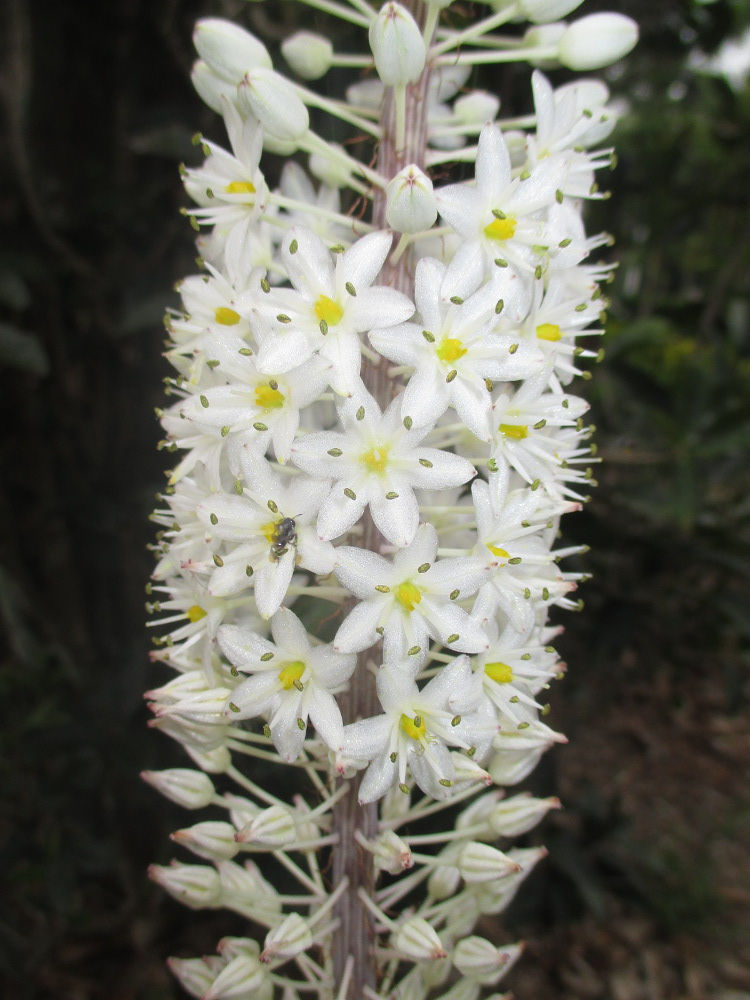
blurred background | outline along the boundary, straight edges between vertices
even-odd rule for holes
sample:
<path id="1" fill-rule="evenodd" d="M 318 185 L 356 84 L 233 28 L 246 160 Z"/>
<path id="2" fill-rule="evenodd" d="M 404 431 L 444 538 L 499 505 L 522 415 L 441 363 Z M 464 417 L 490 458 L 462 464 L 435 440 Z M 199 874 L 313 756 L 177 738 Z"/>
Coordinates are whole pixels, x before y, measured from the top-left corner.
<path id="1" fill-rule="evenodd" d="M 222 934 L 243 932 L 239 917 L 183 910 L 145 878 L 146 864 L 171 857 L 168 832 L 186 823 L 186 815 L 140 782 L 139 770 L 184 764 L 178 749 L 147 729 L 141 693 L 159 680 L 149 667 L 143 589 L 151 568 L 149 512 L 168 463 L 155 449 L 160 433 L 152 412 L 163 400 L 162 317 L 176 279 L 195 270 L 192 231 L 177 210 L 185 203 L 176 164 L 197 161 L 191 137 L 198 130 L 223 141 L 217 120 L 190 91 L 191 25 L 201 15 L 235 16 L 274 46 L 301 23 L 331 35 L 339 26 L 293 3 L 246 4 L 235 0 L 1 0 L 0 349 L 2 436 L 0 443 L 0 611 L 5 636 L 0 673 L 0 992 L 10 1000 L 171 1000 L 180 994 L 163 965 L 165 956 L 210 953 Z M 583 613 L 568 616 L 560 648 L 571 669 L 552 696 L 551 722 L 571 743 L 549 753 L 528 787 L 563 798 L 565 809 L 529 838 L 551 852 L 499 927 L 482 926 L 479 933 L 528 940 L 528 953 L 507 984 L 526 1000 L 742 1000 L 750 997 L 750 729 L 748 725 L 750 484 L 750 5 L 746 0 L 588 0 L 582 12 L 613 8 L 639 20 L 643 40 L 633 56 L 604 75 L 628 113 L 615 132 L 620 167 L 601 182 L 614 196 L 593 206 L 588 229 L 613 231 L 620 267 L 611 294 L 605 360 L 588 386 L 602 462 L 594 499 L 565 529 L 571 540 L 592 546 L 578 566 L 592 572 Z M 513 70 L 475 82 L 527 103 L 531 97 Z"/>

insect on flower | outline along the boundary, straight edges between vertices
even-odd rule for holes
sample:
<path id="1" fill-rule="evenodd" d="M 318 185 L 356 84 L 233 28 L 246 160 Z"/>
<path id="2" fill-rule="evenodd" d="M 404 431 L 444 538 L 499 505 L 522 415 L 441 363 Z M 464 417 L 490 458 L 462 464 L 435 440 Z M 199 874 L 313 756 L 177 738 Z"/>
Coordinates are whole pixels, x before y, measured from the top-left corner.
<path id="1" fill-rule="evenodd" d="M 275 562 L 283 555 L 287 552 L 290 546 L 296 546 L 297 539 L 295 518 L 289 517 L 283 517 L 276 523 L 269 555 L 270 559 Z"/>

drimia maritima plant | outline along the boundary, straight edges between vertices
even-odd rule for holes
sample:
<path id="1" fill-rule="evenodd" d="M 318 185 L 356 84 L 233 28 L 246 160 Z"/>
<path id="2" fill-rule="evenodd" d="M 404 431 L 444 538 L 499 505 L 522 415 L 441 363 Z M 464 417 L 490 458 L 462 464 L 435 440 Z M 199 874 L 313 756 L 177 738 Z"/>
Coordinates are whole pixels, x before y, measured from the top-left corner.
<path id="1" fill-rule="evenodd" d="M 281 44 L 292 78 L 278 74 L 263 43 L 238 25 L 209 18 L 196 26 L 195 88 L 224 121 L 230 149 L 203 140 L 204 164 L 184 171 L 203 272 L 181 282 L 182 311 L 169 314 L 170 405 L 160 412 L 167 450 L 178 459 L 154 518 L 161 526 L 150 608 L 163 633 L 152 656 L 174 672 L 170 680 L 148 693 L 156 727 L 182 743 L 194 767 L 146 773 L 147 781 L 188 809 L 212 808 L 211 818 L 178 831 L 172 839 L 198 857 L 151 869 L 151 877 L 191 908 L 228 908 L 248 919 L 248 936 L 222 939 L 215 956 L 170 959 L 171 968 L 189 994 L 207 999 L 470 1000 L 491 995 L 522 949 L 474 934 L 478 920 L 500 913 L 545 850 L 508 846 L 559 802 L 503 791 L 526 777 L 547 747 L 564 739 L 545 723 L 539 697 L 560 670 L 548 608 L 574 608 L 578 575 L 559 566 L 574 549 L 554 548 L 560 514 L 580 508 L 590 484 L 592 455 L 585 402 L 570 389 L 599 329 L 610 266 L 587 261 L 608 237 L 584 233 L 582 201 L 600 197 L 594 171 L 613 162 L 606 142 L 614 122 L 605 85 L 591 78 L 557 87 L 536 68 L 526 116 L 499 117 L 499 99 L 467 84 L 475 64 L 525 61 L 545 69 L 594 70 L 623 56 L 636 42 L 634 22 L 618 14 L 595 14 L 564 22 L 582 0 L 496 0 L 483 20 L 421 0 L 374 9 L 364 0 L 308 0 L 309 4 L 364 30 L 370 46 L 365 54 L 337 54 L 327 38 L 301 31 Z M 335 66 L 362 68 L 359 79 L 337 100 L 306 86 Z M 326 142 L 310 127 L 309 106 L 350 126 L 355 145 Z M 277 189 L 270 190 L 263 172 L 264 151 L 287 157 Z M 460 183 L 447 183 L 450 163 L 462 163 Z"/>

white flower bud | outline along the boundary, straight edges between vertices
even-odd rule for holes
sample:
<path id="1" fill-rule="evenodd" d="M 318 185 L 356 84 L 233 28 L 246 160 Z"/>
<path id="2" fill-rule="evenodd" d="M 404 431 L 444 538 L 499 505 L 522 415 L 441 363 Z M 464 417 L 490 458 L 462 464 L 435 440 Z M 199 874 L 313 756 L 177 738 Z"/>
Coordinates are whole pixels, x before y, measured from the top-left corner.
<path id="1" fill-rule="evenodd" d="M 550 809 L 556 809 L 562 807 L 558 798 L 537 799 L 532 797 L 527 792 L 497 803 L 489 816 L 489 824 L 495 835 L 508 837 L 519 836 L 534 827 Z"/>
<path id="2" fill-rule="evenodd" d="M 476 935 L 460 940 L 453 951 L 453 962 L 457 969 L 465 976 L 485 984 L 494 984 L 515 962 L 521 953 L 523 944 L 516 944 L 497 948 L 489 941 Z"/>
<path id="3" fill-rule="evenodd" d="M 476 90 L 459 98 L 454 102 L 453 109 L 456 118 L 462 123 L 468 124 L 483 123 L 495 120 L 500 107 L 500 99 L 495 95 L 485 91 Z"/>
<path id="4" fill-rule="evenodd" d="M 212 774 L 224 774 L 231 764 L 231 754 L 227 747 L 222 745 L 209 748 L 197 747 L 192 747 L 188 745 L 186 749 L 193 760 L 202 770 Z"/>
<path id="5" fill-rule="evenodd" d="M 515 849 L 508 852 L 508 857 L 517 863 L 521 870 L 503 879 L 480 883 L 474 887 L 474 898 L 479 909 L 482 914 L 497 914 L 505 910 L 512 900 L 522 883 L 537 863 L 547 855 L 546 848 Z"/>
<path id="6" fill-rule="evenodd" d="M 377 869 L 386 871 L 393 875 L 401 874 L 405 870 L 411 868 L 413 863 L 409 846 L 393 831 L 384 832 L 375 842 L 373 846 L 373 858 Z"/>
<path id="7" fill-rule="evenodd" d="M 198 809 L 209 805 L 215 797 L 215 788 L 210 778 L 204 772 L 186 768 L 175 768 L 159 771 L 141 771 L 141 777 L 165 796 L 174 802 L 188 809 Z"/>
<path id="8" fill-rule="evenodd" d="M 249 70 L 257 67 L 272 68 L 272 59 L 262 42 L 249 32 L 231 22 L 218 18 L 206 18 L 198 21 L 194 30 L 193 41 L 199 55 L 217 76 L 231 84 L 237 85 Z"/>
<path id="9" fill-rule="evenodd" d="M 470 883 L 482 882 L 501 878 L 520 871 L 520 865 L 497 849 L 486 844 L 472 841 L 465 845 L 460 852 L 457 863 L 459 871 L 465 882 Z"/>
<path id="10" fill-rule="evenodd" d="M 239 852 L 240 846 L 235 839 L 235 828 L 229 823 L 218 821 L 208 821 L 179 830 L 172 834 L 170 839 L 188 848 L 198 855 L 209 860 L 222 859 L 231 859 Z"/>
<path id="11" fill-rule="evenodd" d="M 235 997 L 244 999 L 248 996 L 257 996 L 259 990 L 263 987 L 268 975 L 268 970 L 262 967 L 256 958 L 246 954 L 235 957 L 220 971 L 209 990 L 203 995 L 202 1000 L 230 1000 Z"/>
<path id="12" fill-rule="evenodd" d="M 391 228 L 399 232 L 412 234 L 429 229 L 437 219 L 437 204 L 431 181 L 416 164 L 410 164 L 402 169 L 386 186 L 386 220 Z"/>
<path id="13" fill-rule="evenodd" d="M 241 843 L 250 843 L 266 846 L 272 849 L 283 847 L 298 838 L 294 818 L 289 809 L 281 805 L 275 805 L 260 812 L 253 821 L 236 834 L 236 839 Z"/>
<path id="14" fill-rule="evenodd" d="M 404 922 L 398 929 L 392 941 L 393 947 L 403 957 L 414 962 L 441 959 L 447 957 L 447 953 L 443 947 L 438 935 L 428 922 L 422 918 L 412 917 Z"/>
<path id="15" fill-rule="evenodd" d="M 446 899 L 454 895 L 458 888 L 461 876 L 457 868 L 450 865 L 441 865 L 435 866 L 429 877 L 427 887 L 427 892 L 431 899 L 438 900 Z"/>
<path id="16" fill-rule="evenodd" d="M 191 78 L 194 89 L 205 104 L 218 114 L 222 114 L 223 110 L 221 98 L 225 98 L 231 102 L 235 102 L 237 97 L 236 84 L 230 84 L 223 80 L 213 72 L 206 62 L 198 59 L 194 64 L 191 71 Z"/>
<path id="17" fill-rule="evenodd" d="M 219 905 L 221 897 L 221 882 L 217 871 L 212 867 L 200 865 L 183 865 L 173 861 L 170 866 L 151 865 L 148 869 L 148 876 L 160 885 L 175 898 L 189 907 L 197 909 Z"/>
<path id="18" fill-rule="evenodd" d="M 264 943 L 264 949 L 260 956 L 260 961 L 266 963 L 275 958 L 290 958 L 309 949 L 313 943 L 313 936 L 308 922 L 296 913 L 291 913 L 276 927 L 269 932 Z"/>
<path id="19" fill-rule="evenodd" d="M 558 46 L 568 27 L 564 22 L 556 22 L 548 24 L 540 25 L 529 29 L 524 33 L 523 47 L 553 49 Z M 558 67 L 560 62 L 558 56 L 554 55 L 545 59 L 535 59 L 529 60 L 530 64 L 543 69 L 548 69 Z"/>
<path id="20" fill-rule="evenodd" d="M 493 783 L 488 771 L 483 768 L 473 759 L 462 753 L 455 752 L 450 755 L 455 767 L 455 782 L 472 781 L 481 782 L 488 786 Z"/>
<path id="21" fill-rule="evenodd" d="M 207 961 L 201 958 L 189 959 L 182 959 L 171 957 L 166 961 L 169 969 L 188 993 L 197 998 L 202 997 L 211 986 L 215 977 L 215 970 L 211 968 Z"/>
<path id="22" fill-rule="evenodd" d="M 307 132 L 309 125 L 309 116 L 306 107 L 297 94 L 292 84 L 273 70 L 260 67 L 248 71 L 238 88 L 240 108 L 251 111 L 258 119 L 272 138 L 286 142 L 296 142 Z"/>
<path id="23" fill-rule="evenodd" d="M 304 79 L 314 80 L 320 78 L 326 74 L 332 65 L 333 53 L 333 46 L 330 40 L 318 34 L 300 30 L 283 41 L 281 45 L 281 50 L 285 59 L 294 72 Z"/>
<path id="24" fill-rule="evenodd" d="M 539 24 L 561 20 L 580 6 L 583 0 L 520 0 L 520 10 L 526 20 Z"/>
<path id="25" fill-rule="evenodd" d="M 576 21 L 567 28 L 559 43 L 558 53 L 560 62 L 569 69 L 581 71 L 597 69 L 612 64 L 626 55 L 635 47 L 638 39 L 638 27 L 635 21 L 624 15 L 616 13 L 598 13 L 586 16 Z"/>
<path id="26" fill-rule="evenodd" d="M 376 69 L 381 80 L 387 86 L 405 85 L 416 80 L 423 71 L 426 58 L 426 49 L 422 34 L 412 15 L 401 5 L 395 2 L 389 2 L 383 6 L 371 24 L 369 30 L 369 42 L 374 57 Z"/>
<path id="27" fill-rule="evenodd" d="M 218 861 L 216 865 L 221 881 L 223 903 L 238 909 L 240 904 L 250 904 L 258 913 L 262 912 L 270 916 L 269 925 L 276 922 L 276 917 L 281 913 L 281 903 L 273 886 L 262 877 L 257 865 L 249 860 L 242 866 L 232 861 Z"/>
<path id="28" fill-rule="evenodd" d="M 334 155 L 328 156 L 323 151 L 317 151 L 309 155 L 308 165 L 311 174 L 328 187 L 341 188 L 349 186 L 351 178 L 351 172 L 340 158 Z M 342 147 L 335 143 L 329 142 L 325 145 L 341 152 L 345 152 Z"/>

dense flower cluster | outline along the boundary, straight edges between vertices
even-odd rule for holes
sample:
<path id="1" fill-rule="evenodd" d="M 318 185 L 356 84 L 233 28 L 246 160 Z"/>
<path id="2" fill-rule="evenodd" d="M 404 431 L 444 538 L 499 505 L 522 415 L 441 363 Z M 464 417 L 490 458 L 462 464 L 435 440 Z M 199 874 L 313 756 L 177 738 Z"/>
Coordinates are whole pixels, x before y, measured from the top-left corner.
<path id="1" fill-rule="evenodd" d="M 620 14 L 598 14 L 563 22 L 582 0 L 493 0 L 490 16 L 459 31 L 440 26 L 441 2 L 373 9 L 363 0 L 309 2 L 368 31 L 367 54 L 336 54 L 328 38 L 301 31 L 281 47 L 297 78 L 316 79 L 333 66 L 375 67 L 336 102 L 280 75 L 257 37 L 225 20 L 205 19 L 196 27 L 195 87 L 226 125 L 230 149 L 201 139 L 205 163 L 183 171 L 203 269 L 181 283 L 182 310 L 169 314 L 170 405 L 161 412 L 165 449 L 179 458 L 154 518 L 161 527 L 149 607 L 162 630 L 153 657 L 173 670 L 173 678 L 148 694 L 156 726 L 181 743 L 196 766 L 145 775 L 160 791 L 191 810 L 211 806 L 216 817 L 173 834 L 203 862 L 151 868 L 152 877 L 188 906 L 232 908 L 261 929 L 261 939 L 225 938 L 214 957 L 170 961 L 187 992 L 207 1000 L 302 996 L 474 1000 L 496 985 L 521 951 L 472 934 L 480 916 L 501 912 L 544 851 L 496 846 L 528 830 L 558 801 L 502 792 L 525 777 L 548 746 L 565 739 L 546 725 L 542 693 L 563 668 L 551 644 L 550 607 L 574 608 L 578 575 L 559 565 L 572 550 L 555 548 L 559 518 L 585 501 L 593 460 L 584 401 L 570 389 L 599 329 L 608 266 L 587 262 L 607 236 L 585 234 L 582 200 L 600 197 L 594 172 L 612 161 L 605 142 L 615 122 L 604 84 L 590 79 L 556 88 L 538 68 L 532 73 L 533 115 L 504 122 L 495 96 L 466 86 L 474 63 L 520 61 L 591 70 L 620 57 L 635 43 L 635 26 Z M 375 169 L 311 130 L 308 106 L 335 115 L 380 145 Z M 330 859 L 343 852 L 371 855 L 363 883 L 327 875 Z M 471 164 L 468 180 L 434 188 L 430 177 L 452 160 Z M 288 157 L 276 188 L 263 174 L 263 151 Z M 492 34 L 499 25 L 527 18 L 533 25 L 515 40 Z M 282 871 L 299 882 L 302 894 L 281 893 L 268 879 Z M 348 918 L 369 930 L 369 941 L 354 943 Z M 440 811 L 451 806 L 449 826 L 440 832 Z"/>

